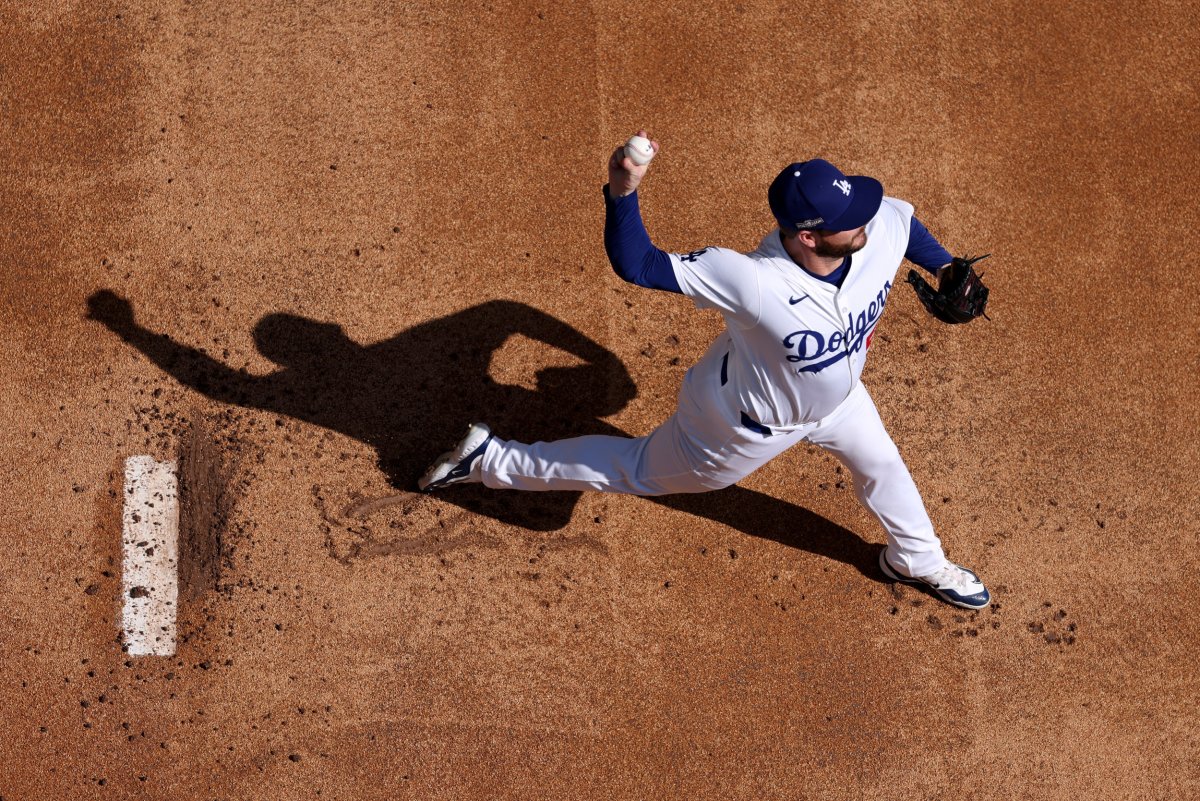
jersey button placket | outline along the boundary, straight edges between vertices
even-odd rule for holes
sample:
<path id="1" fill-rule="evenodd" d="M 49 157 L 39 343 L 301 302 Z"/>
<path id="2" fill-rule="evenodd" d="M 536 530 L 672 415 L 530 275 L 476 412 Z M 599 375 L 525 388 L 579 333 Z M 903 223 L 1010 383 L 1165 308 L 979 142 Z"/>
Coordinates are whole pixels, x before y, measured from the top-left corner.
<path id="1" fill-rule="evenodd" d="M 850 380 L 848 388 L 852 388 L 854 383 L 853 379 L 854 375 L 854 371 L 852 363 L 852 355 L 850 351 L 850 345 L 851 331 L 844 328 L 842 324 L 849 319 L 851 319 L 841 304 L 840 289 L 835 295 L 835 307 L 838 313 L 837 328 L 842 332 L 842 339 L 841 346 L 846 354 L 844 361 L 847 367 Z"/>

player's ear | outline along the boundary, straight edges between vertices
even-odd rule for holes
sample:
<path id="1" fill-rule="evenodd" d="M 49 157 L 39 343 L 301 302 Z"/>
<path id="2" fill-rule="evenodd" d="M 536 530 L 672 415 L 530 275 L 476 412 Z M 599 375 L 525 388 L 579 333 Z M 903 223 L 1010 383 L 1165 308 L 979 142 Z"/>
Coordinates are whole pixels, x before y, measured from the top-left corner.
<path id="1" fill-rule="evenodd" d="M 809 229 L 802 229 L 797 232 L 796 237 L 799 241 L 807 247 L 812 248 L 816 246 L 817 242 L 817 238 L 815 232 Z"/>

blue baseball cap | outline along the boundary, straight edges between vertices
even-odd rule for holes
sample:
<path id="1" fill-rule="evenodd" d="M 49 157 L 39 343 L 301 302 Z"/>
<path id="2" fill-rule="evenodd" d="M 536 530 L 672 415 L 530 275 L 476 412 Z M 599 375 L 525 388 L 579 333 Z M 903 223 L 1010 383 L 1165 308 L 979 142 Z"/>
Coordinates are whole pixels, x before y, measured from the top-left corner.
<path id="1" fill-rule="evenodd" d="M 863 226 L 875 216 L 882 202 L 883 190 L 880 181 L 864 176 L 846 176 L 829 162 L 822 159 L 814 159 L 801 163 L 793 163 L 780 172 L 769 187 L 768 199 L 771 210 L 781 228 L 793 230 L 818 229 L 833 231 L 851 230 Z"/>

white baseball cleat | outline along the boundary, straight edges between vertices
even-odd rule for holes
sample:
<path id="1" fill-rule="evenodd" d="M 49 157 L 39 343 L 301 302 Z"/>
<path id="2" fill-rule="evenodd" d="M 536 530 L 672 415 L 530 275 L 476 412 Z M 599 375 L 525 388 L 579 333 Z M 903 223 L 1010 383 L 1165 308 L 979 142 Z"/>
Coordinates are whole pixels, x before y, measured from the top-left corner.
<path id="1" fill-rule="evenodd" d="M 472 423 L 465 437 L 453 449 L 443 454 L 431 465 L 417 482 L 420 491 L 429 492 L 454 483 L 480 480 L 481 459 L 492 437 L 492 433 L 487 425 L 482 423 Z"/>
<path id="2" fill-rule="evenodd" d="M 940 569 L 929 575 L 917 577 L 909 577 L 902 574 L 888 562 L 885 547 L 880 553 L 879 562 L 882 572 L 889 578 L 903 583 L 927 587 L 942 600 L 950 604 L 967 609 L 984 609 L 990 604 L 990 594 L 978 576 L 971 571 L 959 565 L 948 562 Z"/>

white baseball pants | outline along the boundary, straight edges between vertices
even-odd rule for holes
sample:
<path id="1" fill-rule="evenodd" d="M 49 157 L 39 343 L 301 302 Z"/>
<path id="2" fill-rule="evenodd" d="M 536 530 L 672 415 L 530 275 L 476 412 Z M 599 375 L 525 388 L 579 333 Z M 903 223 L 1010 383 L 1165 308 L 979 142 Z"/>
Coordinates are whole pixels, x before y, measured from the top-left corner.
<path id="1" fill-rule="evenodd" d="M 890 563 L 912 576 L 927 575 L 942 567 L 946 559 L 918 491 L 866 388 L 860 382 L 846 399 L 825 419 L 787 431 L 776 431 L 769 435 L 744 427 L 733 411 L 724 408 L 711 388 L 717 385 L 716 359 L 704 358 L 689 372 L 681 390 L 677 411 L 648 436 L 634 438 L 598 435 L 527 444 L 493 438 L 481 461 L 481 480 L 487 487 L 529 490 L 588 490 L 649 496 L 715 490 L 735 483 L 797 443 L 806 440 L 830 450 L 850 471 L 857 498 L 881 523 L 887 535 Z"/>

